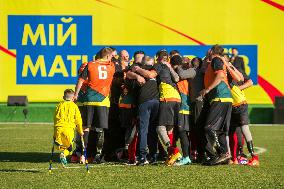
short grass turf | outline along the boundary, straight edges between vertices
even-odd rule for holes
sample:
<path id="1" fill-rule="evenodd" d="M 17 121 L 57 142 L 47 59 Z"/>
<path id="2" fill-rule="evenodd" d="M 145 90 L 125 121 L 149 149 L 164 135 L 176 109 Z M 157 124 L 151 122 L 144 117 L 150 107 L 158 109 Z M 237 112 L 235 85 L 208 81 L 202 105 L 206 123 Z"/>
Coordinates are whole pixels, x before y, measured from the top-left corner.
<path id="1" fill-rule="evenodd" d="M 70 167 L 78 167 L 71 169 L 63 169 L 58 162 L 58 158 L 53 165 L 54 169 L 51 175 L 48 174 L 48 162 L 50 155 L 52 136 L 53 129 L 51 125 L 31 125 L 27 127 L 20 125 L 0 125 L 0 188 L 149 188 L 252 188 L 284 188 L 284 169 L 283 162 L 284 150 L 283 146 L 284 142 L 284 126 L 256 126 L 250 127 L 255 141 L 255 146 L 267 149 L 267 151 L 259 155 L 261 166 L 256 168 L 245 166 L 228 165 L 209 167 L 198 165 L 193 165 L 178 167 L 167 167 L 162 164 L 158 166 L 146 166 L 142 167 L 106 164 L 104 165 L 91 165 L 90 174 L 86 174 L 84 165 L 69 164 Z"/>

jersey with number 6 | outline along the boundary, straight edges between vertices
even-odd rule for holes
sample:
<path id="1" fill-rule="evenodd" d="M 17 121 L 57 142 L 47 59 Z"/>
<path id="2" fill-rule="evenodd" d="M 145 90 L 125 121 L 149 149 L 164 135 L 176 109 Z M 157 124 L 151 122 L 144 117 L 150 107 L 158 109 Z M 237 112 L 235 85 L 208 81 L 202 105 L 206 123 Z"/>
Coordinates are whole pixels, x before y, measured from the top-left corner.
<path id="1" fill-rule="evenodd" d="M 88 64 L 83 71 L 79 76 L 79 79 L 84 80 L 88 79 L 88 86 L 86 96 L 86 105 L 104 106 L 108 106 L 109 108 L 109 97 L 110 89 L 113 78 L 113 76 L 115 72 L 115 67 L 113 63 L 109 61 L 100 59 L 98 60 L 89 62 Z"/>

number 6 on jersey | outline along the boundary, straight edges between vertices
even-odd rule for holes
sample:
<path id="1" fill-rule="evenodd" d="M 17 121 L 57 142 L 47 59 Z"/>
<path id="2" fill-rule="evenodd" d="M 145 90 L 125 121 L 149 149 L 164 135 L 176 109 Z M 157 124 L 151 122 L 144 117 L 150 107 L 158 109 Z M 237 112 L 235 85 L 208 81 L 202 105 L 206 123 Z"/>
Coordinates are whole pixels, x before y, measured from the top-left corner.
<path id="1" fill-rule="evenodd" d="M 104 80 L 102 79 L 107 79 L 107 66 L 103 65 L 99 65 L 101 66 L 98 66 L 99 75 L 99 79 Z"/>

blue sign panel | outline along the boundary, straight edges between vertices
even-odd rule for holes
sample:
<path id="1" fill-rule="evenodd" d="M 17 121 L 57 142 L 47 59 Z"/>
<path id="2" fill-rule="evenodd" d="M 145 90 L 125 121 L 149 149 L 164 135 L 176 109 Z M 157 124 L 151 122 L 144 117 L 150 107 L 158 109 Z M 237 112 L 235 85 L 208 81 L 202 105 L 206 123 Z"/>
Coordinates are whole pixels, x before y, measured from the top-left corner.
<path id="1" fill-rule="evenodd" d="M 102 46 L 92 45 L 92 16 L 62 15 L 51 16 L 33 15 L 26 16 L 20 15 L 10 15 L 8 18 L 8 49 L 16 49 L 17 55 L 17 78 L 16 80 L 17 84 L 75 84 L 77 80 L 77 70 L 83 62 L 91 61 L 96 53 Z M 175 49 L 185 56 L 196 57 L 204 57 L 207 51 L 212 46 L 207 46 L 191 45 L 187 46 L 169 45 L 158 45 L 152 46 L 142 45 L 122 46 L 113 46 L 119 51 L 124 49 L 128 51 L 131 56 L 135 51 L 142 50 L 150 56 L 154 56 L 158 50 L 163 49 L 170 51 Z M 257 45 L 222 45 L 228 51 L 233 47 L 239 49 L 239 55 L 244 58 L 247 70 L 255 85 L 257 82 Z"/>

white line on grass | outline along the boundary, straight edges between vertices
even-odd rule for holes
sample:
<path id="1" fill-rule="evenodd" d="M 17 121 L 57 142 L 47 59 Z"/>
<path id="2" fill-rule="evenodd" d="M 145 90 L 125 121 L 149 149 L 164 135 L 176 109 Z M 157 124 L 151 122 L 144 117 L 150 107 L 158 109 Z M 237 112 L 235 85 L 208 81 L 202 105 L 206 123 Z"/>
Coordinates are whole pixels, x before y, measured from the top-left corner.
<path id="1" fill-rule="evenodd" d="M 256 154 L 261 154 L 267 151 L 267 149 L 259 147 L 254 147 L 254 149 L 256 152 Z"/>
<path id="2" fill-rule="evenodd" d="M 267 149 L 260 147 L 254 147 L 254 149 L 255 153 L 259 155 L 260 154 L 264 153 L 268 150 Z M 250 156 L 250 153 L 247 153 L 249 154 L 245 154 L 248 156 Z"/>

